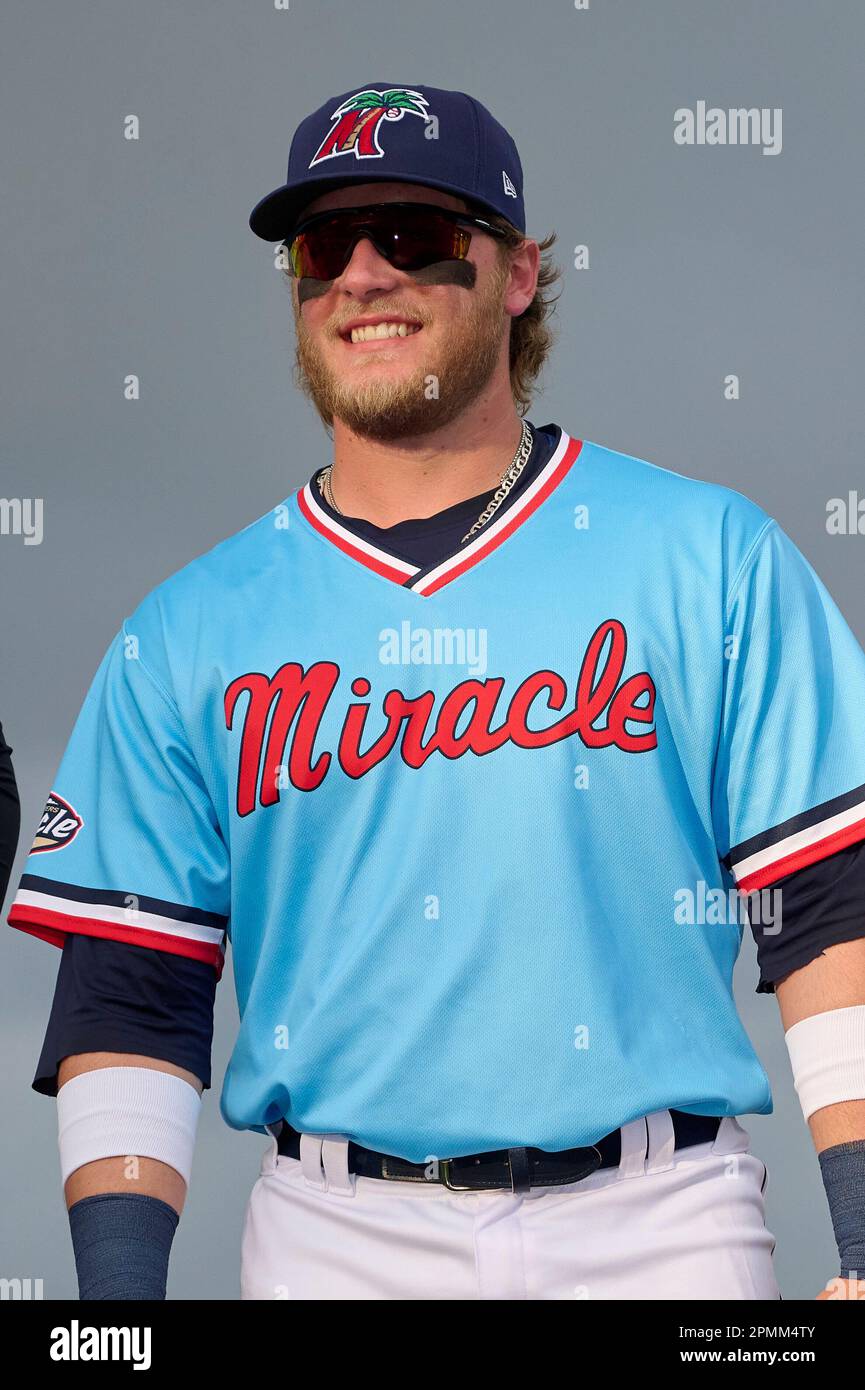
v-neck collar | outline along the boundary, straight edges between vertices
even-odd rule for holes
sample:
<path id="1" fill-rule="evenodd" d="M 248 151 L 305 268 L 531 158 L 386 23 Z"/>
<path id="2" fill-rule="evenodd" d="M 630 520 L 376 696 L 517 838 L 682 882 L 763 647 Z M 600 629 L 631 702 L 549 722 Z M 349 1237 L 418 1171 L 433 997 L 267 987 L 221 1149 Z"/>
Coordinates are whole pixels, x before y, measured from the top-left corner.
<path id="1" fill-rule="evenodd" d="M 351 558 L 386 579 L 412 591 L 422 597 L 428 597 L 464 574 L 500 546 L 543 504 L 567 474 L 581 451 L 583 441 L 573 439 L 562 429 L 560 440 L 551 457 L 532 482 L 480 532 L 476 539 L 444 559 L 424 568 L 414 566 L 385 549 L 370 542 L 341 524 L 321 506 L 318 494 L 311 481 L 295 494 L 298 506 L 305 519 L 317 533 Z"/>

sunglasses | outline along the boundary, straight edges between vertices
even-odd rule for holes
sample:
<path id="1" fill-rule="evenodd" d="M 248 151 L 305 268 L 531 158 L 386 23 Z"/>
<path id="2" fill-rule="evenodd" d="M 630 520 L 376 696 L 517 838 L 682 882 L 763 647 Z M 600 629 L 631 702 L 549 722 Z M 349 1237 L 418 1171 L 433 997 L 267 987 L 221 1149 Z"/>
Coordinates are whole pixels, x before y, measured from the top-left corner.
<path id="1" fill-rule="evenodd" d="M 485 219 L 432 205 L 409 202 L 391 202 L 322 212 L 301 222 L 286 245 L 292 274 L 297 278 L 308 277 L 331 281 L 342 274 L 358 241 L 366 238 L 391 265 L 402 271 L 419 270 L 440 261 L 466 259 L 475 229 L 502 240 L 507 234 Z"/>

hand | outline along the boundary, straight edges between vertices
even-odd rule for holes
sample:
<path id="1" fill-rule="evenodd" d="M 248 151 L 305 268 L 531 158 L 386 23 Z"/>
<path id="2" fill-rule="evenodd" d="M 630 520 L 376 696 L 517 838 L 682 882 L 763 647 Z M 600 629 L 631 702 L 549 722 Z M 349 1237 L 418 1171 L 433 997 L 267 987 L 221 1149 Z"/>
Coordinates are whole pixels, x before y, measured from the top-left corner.
<path id="1" fill-rule="evenodd" d="M 817 1297 L 817 1301 L 865 1301 L 865 1279 L 855 1280 L 842 1278 L 838 1276 L 829 1281 L 826 1287 Z"/>

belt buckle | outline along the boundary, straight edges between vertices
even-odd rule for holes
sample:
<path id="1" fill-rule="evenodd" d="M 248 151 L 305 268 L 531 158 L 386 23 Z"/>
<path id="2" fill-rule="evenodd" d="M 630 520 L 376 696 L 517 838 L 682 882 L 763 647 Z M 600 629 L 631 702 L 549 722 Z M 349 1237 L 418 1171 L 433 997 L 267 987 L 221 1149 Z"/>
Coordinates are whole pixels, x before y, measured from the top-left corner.
<path id="1" fill-rule="evenodd" d="M 460 1159 L 439 1159 L 439 1169 L 443 1183 L 447 1189 L 456 1192 L 499 1192 L 508 1190 L 498 1186 L 484 1186 L 476 1184 L 460 1183 L 454 1181 L 453 1174 L 453 1164 L 460 1164 Z M 506 1152 L 505 1163 L 511 1182 L 511 1191 L 513 1182 L 509 1155 Z"/>
<path id="2" fill-rule="evenodd" d="M 449 1190 L 457 1192 L 468 1191 L 497 1191 L 502 1190 L 497 1188 L 482 1188 L 472 1184 L 458 1184 L 453 1180 L 452 1171 L 452 1165 L 460 1162 L 460 1159 L 437 1159 L 437 1163 L 440 1180 Z M 382 1156 L 381 1165 L 382 1177 L 391 1181 L 410 1182 L 424 1182 L 431 1181 L 425 1174 L 413 1173 L 400 1173 L 391 1170 L 387 1156 Z"/>

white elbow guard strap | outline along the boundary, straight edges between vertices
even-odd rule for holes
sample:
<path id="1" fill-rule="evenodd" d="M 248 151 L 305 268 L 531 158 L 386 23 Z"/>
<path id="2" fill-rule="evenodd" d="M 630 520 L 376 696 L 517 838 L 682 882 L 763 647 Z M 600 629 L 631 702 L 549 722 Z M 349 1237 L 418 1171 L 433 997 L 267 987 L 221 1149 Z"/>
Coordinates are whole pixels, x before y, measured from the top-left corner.
<path id="1" fill-rule="evenodd" d="M 181 1078 L 157 1069 L 123 1066 L 87 1071 L 69 1080 L 59 1089 L 57 1099 L 61 1169 L 63 1184 L 76 1169 L 97 1159 L 115 1156 L 136 1156 L 154 1158 L 174 1168 L 188 1184 L 201 1100 L 194 1087 Z"/>
<path id="2" fill-rule="evenodd" d="M 823 1012 L 802 1020 L 785 1032 L 785 1039 L 791 1060 L 794 1082 L 806 1121 L 816 1111 L 826 1106 L 845 1101 L 865 1099 L 865 1004 Z"/>

